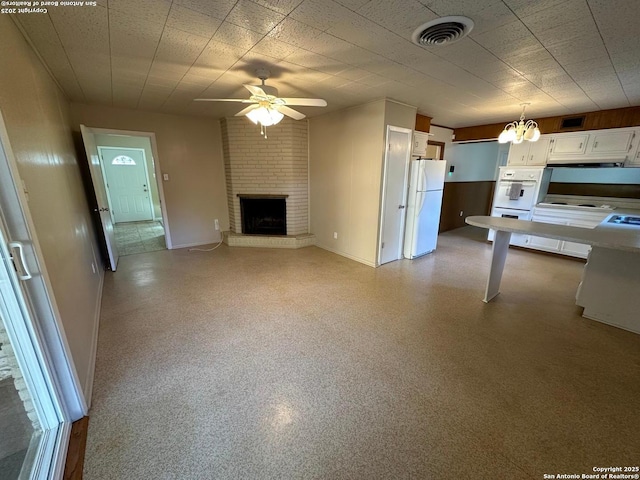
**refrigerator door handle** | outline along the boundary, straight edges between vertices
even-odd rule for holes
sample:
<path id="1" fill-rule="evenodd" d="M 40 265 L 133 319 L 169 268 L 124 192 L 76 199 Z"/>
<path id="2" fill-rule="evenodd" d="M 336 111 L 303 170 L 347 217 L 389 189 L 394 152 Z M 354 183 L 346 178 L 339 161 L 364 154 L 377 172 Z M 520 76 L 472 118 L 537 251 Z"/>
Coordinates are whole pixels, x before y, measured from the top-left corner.
<path id="1" fill-rule="evenodd" d="M 426 191 L 427 187 L 427 181 L 425 169 L 425 165 L 422 161 L 419 165 L 419 170 L 418 187 L 418 191 Z"/>
<path id="2" fill-rule="evenodd" d="M 417 203 L 418 207 L 416 210 L 416 217 L 418 217 L 421 212 L 424 205 L 425 199 L 425 192 L 417 192 L 418 197 L 419 195 L 419 200 Z"/>

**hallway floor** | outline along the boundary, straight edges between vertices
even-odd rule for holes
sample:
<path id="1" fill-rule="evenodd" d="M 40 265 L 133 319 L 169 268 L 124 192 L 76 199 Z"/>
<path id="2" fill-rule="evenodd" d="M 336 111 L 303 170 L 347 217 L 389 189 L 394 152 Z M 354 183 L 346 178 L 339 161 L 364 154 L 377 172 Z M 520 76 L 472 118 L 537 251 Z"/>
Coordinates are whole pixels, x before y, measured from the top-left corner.
<path id="1" fill-rule="evenodd" d="M 507 259 L 501 295 L 489 305 L 482 302 L 492 247 L 484 241 L 485 231 L 469 227 L 441 234 L 437 252 L 413 261 L 398 261 L 374 269 L 315 247 L 296 250 L 221 247 L 212 252 L 160 251 L 122 258 L 117 273 L 106 273 L 100 328 L 97 366 L 85 464 L 85 479 L 433 479 L 540 479 L 546 474 L 593 474 L 593 467 L 638 465 L 640 418 L 637 407 L 640 389 L 640 336 L 580 317 L 574 298 L 584 264 L 575 260 L 512 249 Z"/>
<path id="2" fill-rule="evenodd" d="M 123 256 L 166 249 L 165 234 L 162 224 L 158 221 L 143 221 L 139 222 L 134 222 L 118 223 L 114 225 L 114 230 L 117 248 L 120 256 Z"/>

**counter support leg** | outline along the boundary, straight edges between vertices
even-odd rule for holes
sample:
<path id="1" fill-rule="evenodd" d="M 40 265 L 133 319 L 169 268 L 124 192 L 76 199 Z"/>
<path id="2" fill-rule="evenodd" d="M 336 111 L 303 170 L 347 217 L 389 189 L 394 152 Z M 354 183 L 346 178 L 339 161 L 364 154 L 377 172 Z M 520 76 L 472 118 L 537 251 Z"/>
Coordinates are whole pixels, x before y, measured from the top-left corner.
<path id="1" fill-rule="evenodd" d="M 499 289 L 509 246 L 511 236 L 511 232 L 500 231 L 498 230 L 493 241 L 492 260 L 484 298 L 483 300 L 486 304 L 499 294 Z"/>

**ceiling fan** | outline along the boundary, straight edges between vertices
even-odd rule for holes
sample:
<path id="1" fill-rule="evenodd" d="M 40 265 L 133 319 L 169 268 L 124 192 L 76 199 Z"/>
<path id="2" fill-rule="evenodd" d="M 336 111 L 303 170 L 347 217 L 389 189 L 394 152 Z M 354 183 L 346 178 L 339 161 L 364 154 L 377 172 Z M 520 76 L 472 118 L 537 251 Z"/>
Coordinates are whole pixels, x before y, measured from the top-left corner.
<path id="1" fill-rule="evenodd" d="M 277 88 L 265 85 L 265 81 L 269 78 L 270 72 L 266 69 L 258 69 L 256 72 L 258 78 L 262 81 L 262 85 L 243 85 L 252 95 L 247 99 L 226 98 L 228 99 L 198 98 L 194 101 L 230 102 L 247 103 L 252 104 L 235 114 L 235 116 L 241 116 L 246 115 L 252 122 L 261 126 L 261 133 L 264 133 L 264 128 L 279 123 L 285 115 L 299 121 L 306 116 L 288 106 L 312 106 L 323 107 L 327 106 L 327 102 L 322 99 L 306 98 L 284 98 L 278 97 L 278 92 Z"/>

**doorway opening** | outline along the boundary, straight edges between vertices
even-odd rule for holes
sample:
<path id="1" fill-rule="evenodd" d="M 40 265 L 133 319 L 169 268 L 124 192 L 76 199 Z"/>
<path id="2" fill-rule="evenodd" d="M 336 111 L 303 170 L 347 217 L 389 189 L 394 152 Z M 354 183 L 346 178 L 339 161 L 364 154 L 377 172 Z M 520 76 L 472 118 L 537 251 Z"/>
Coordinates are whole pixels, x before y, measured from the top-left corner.
<path id="1" fill-rule="evenodd" d="M 166 249 L 165 233 L 162 221 L 161 201 L 159 196 L 151 145 L 148 138 L 103 134 L 96 134 L 96 142 L 100 159 L 110 213 L 114 227 L 114 234 L 117 247 L 121 256 Z"/>
<path id="2" fill-rule="evenodd" d="M 96 128 L 80 125 L 81 134 L 88 165 L 88 175 L 93 192 L 88 193 L 88 198 L 95 216 L 96 226 L 107 266 L 112 272 L 116 270 L 119 256 L 172 248 L 172 244 L 162 183 L 158 180 L 162 175 L 157 152 L 156 138 L 154 132 L 142 132 Z M 102 166 L 108 161 L 113 168 L 130 169 L 141 162 L 146 170 L 146 178 L 138 176 L 137 197 L 128 200 L 119 198 L 107 188 L 107 173 Z M 151 196 L 153 219 L 136 221 L 136 217 L 125 216 L 112 212 L 114 205 L 117 211 L 121 203 L 127 205 L 128 215 L 137 210 L 145 211 L 144 195 Z M 105 152 L 108 147 L 112 151 L 121 150 L 120 154 L 102 159 L 98 147 Z M 116 241 L 116 225 L 118 221 L 124 229 L 121 228 Z M 136 151 L 141 149 L 145 152 L 136 162 Z M 157 196 L 154 204 L 153 195 L 157 187 Z M 117 173 L 116 180 L 120 174 L 128 178 L 126 173 Z M 122 187 L 132 186 L 123 181 Z M 118 243 L 122 244 L 122 253 L 119 248 Z M 165 233 L 163 238 L 161 230 Z"/>
<path id="3" fill-rule="evenodd" d="M 96 134 L 95 138 L 101 164 L 111 219 L 114 226 L 114 235 L 119 255 L 123 256 L 166 249 L 166 245 L 158 183 L 155 174 L 155 166 L 149 138 L 106 134 Z"/>
<path id="4" fill-rule="evenodd" d="M 426 154 L 426 158 L 431 158 L 435 159 L 444 160 L 444 155 L 445 143 L 436 141 L 429 140 L 427 144 Z"/>

